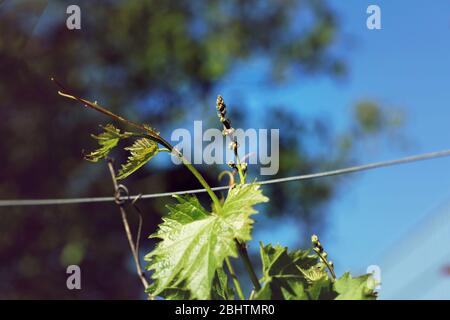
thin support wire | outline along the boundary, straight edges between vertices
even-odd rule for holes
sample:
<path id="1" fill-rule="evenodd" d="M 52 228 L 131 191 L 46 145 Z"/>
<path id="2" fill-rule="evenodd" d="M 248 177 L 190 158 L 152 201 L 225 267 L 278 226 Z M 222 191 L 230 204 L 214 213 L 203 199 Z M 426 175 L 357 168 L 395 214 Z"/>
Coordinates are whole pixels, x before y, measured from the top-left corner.
<path id="1" fill-rule="evenodd" d="M 279 178 L 264 180 L 258 182 L 259 184 L 264 185 L 281 183 L 293 181 L 299 181 L 346 174 L 379 168 L 438 158 L 450 156 L 450 149 L 446 150 L 421 154 L 393 160 L 384 161 L 334 170 L 317 173 Z M 115 197 L 87 197 L 85 198 L 73 198 L 51 199 L 28 199 L 0 200 L 0 207 L 25 206 L 54 205 L 76 204 L 87 203 L 110 202 L 114 201 Z M 174 195 L 193 194 L 206 192 L 205 188 L 188 190 L 139 195 L 130 196 L 130 200 L 141 199 L 147 199 L 172 196 Z M 219 187 L 210 188 L 214 191 L 228 190 L 230 186 L 219 186 Z"/>

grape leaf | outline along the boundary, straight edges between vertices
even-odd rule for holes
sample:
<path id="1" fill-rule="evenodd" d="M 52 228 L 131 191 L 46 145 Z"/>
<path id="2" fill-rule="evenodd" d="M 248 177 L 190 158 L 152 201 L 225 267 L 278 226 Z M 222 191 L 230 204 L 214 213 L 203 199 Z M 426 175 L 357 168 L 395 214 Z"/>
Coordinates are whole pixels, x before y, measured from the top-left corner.
<path id="1" fill-rule="evenodd" d="M 234 291 L 228 284 L 228 276 L 223 269 L 224 268 L 219 268 L 217 271 L 213 280 L 211 295 L 211 300 L 234 300 Z M 158 296 L 167 300 L 190 300 L 191 298 L 190 291 L 183 288 L 184 286 L 182 282 L 178 287 L 169 287 L 164 289 Z M 146 289 L 147 294 L 153 292 L 153 286 Z"/>
<path id="2" fill-rule="evenodd" d="M 157 143 L 149 139 L 145 138 L 137 139 L 132 146 L 124 149 L 129 150 L 131 155 L 129 156 L 126 164 L 122 165 L 118 173 L 117 178 L 118 180 L 123 179 L 127 177 L 144 165 L 154 156 L 158 153 L 158 147 Z"/>
<path id="3" fill-rule="evenodd" d="M 331 300 L 335 298 L 337 294 L 332 290 L 332 281 L 326 273 L 325 274 L 322 269 L 322 276 L 319 278 L 315 278 L 314 281 L 310 281 L 309 286 L 305 289 L 308 295 L 308 299 L 313 300 Z M 317 266 L 311 267 L 315 269 L 321 269 Z"/>
<path id="4" fill-rule="evenodd" d="M 120 139 L 128 138 L 133 134 L 129 132 L 125 132 L 121 133 L 119 129 L 115 128 L 112 124 L 108 124 L 105 126 L 101 126 L 104 131 L 98 135 L 91 135 L 92 138 L 96 139 L 98 143 L 101 147 L 85 156 L 85 159 L 92 162 L 97 162 L 101 159 L 105 158 L 114 147 L 116 147 Z"/>
<path id="5" fill-rule="evenodd" d="M 216 273 L 216 276 L 213 281 L 212 290 L 212 294 L 211 298 L 214 300 L 234 300 L 234 291 L 228 284 L 228 277 L 223 268 L 219 268 Z"/>
<path id="6" fill-rule="evenodd" d="M 160 297 L 165 299 L 163 300 L 189 300 L 190 298 L 190 294 L 188 290 L 184 290 L 180 288 L 165 288 L 158 296 Z M 151 286 L 147 288 L 146 292 L 148 293 L 152 293 L 152 286 Z"/>
<path id="7" fill-rule="evenodd" d="M 189 290 L 193 299 L 207 299 L 212 297 L 211 292 L 216 271 L 223 267 L 224 259 L 228 257 L 237 257 L 237 251 L 235 240 L 245 241 L 251 239 L 251 229 L 253 221 L 249 216 L 257 212 L 252 206 L 258 203 L 269 201 L 262 194 L 257 184 L 250 184 L 236 187 L 230 190 L 225 202 L 219 212 L 208 213 L 201 205 L 195 196 L 175 196 L 179 203 L 173 206 L 168 206 L 169 214 L 165 217 L 157 232 L 150 237 L 162 239 L 153 251 L 144 258 L 150 262 L 146 269 L 153 270 L 152 278 L 155 280 L 151 291 L 155 295 L 162 294 L 165 288 L 183 288 Z"/>
<path id="8" fill-rule="evenodd" d="M 309 252 L 300 250 L 292 252 L 288 252 L 287 248 L 278 245 L 274 246 L 270 245 L 264 246 L 260 244 L 263 273 L 262 281 L 263 285 L 262 289 L 254 295 L 254 299 L 283 299 L 287 300 L 296 299 L 320 300 L 328 299 L 360 300 L 375 299 L 377 296 L 373 289 L 374 283 L 370 281 L 372 277 L 370 274 L 352 278 L 349 273 L 345 273 L 342 277 L 334 281 L 330 278 L 325 270 L 322 262 L 314 255 L 309 255 Z"/>
<path id="9" fill-rule="evenodd" d="M 273 246 L 271 244 L 264 246 L 260 242 L 260 250 L 262 262 L 263 276 L 261 280 L 264 283 L 262 289 L 254 295 L 254 300 L 268 299 L 281 300 L 303 300 L 310 299 L 310 295 L 307 290 L 309 283 L 302 270 L 312 268 L 317 262 L 317 257 L 309 255 L 309 251 L 298 250 L 293 252 L 288 252 L 287 248 L 279 245 Z"/>
<path id="10" fill-rule="evenodd" d="M 276 276 L 281 274 L 285 275 L 288 274 L 297 275 L 304 277 L 303 273 L 298 269 L 301 268 L 306 270 L 316 264 L 318 260 L 316 256 L 310 254 L 309 250 L 297 250 L 289 253 L 287 247 L 283 247 L 279 245 L 272 246 L 271 244 L 265 246 L 260 242 L 260 251 L 263 267 L 263 276 Z"/>
<path id="11" fill-rule="evenodd" d="M 373 289 L 373 283 L 370 281 L 373 279 L 371 274 L 368 274 L 354 278 L 347 271 L 342 277 L 336 280 L 334 284 L 334 288 L 338 295 L 336 298 L 338 300 L 369 300 L 377 298 L 377 294 Z"/>

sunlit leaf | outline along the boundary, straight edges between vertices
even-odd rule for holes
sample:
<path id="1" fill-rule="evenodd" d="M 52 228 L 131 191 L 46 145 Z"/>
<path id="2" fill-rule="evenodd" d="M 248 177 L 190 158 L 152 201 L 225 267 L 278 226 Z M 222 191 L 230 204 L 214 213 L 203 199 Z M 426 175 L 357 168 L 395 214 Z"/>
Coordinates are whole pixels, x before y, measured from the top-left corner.
<path id="1" fill-rule="evenodd" d="M 376 298 L 376 294 L 370 284 L 371 275 L 364 275 L 356 278 L 352 278 L 349 273 L 345 273 L 340 279 L 333 280 L 324 269 L 323 263 L 319 260 L 317 256 L 311 255 L 306 251 L 301 250 L 290 252 L 285 247 L 268 245 L 264 247 L 261 243 L 261 255 L 263 272 L 263 276 L 261 280 L 263 284 L 262 289 L 254 295 L 254 299 L 313 300 L 350 299 L 355 299 L 364 300 Z"/>
<path id="2" fill-rule="evenodd" d="M 373 288 L 371 284 L 372 275 L 368 274 L 354 278 L 347 271 L 341 278 L 337 279 L 334 284 L 334 288 L 338 295 L 336 298 L 338 300 L 365 300 L 376 299 L 377 295 Z"/>
<path id="3" fill-rule="evenodd" d="M 310 283 L 302 271 L 302 269 L 308 269 L 314 266 L 317 262 L 317 258 L 310 255 L 308 251 L 299 250 L 291 252 L 288 252 L 287 248 L 278 245 L 274 246 L 270 245 L 263 246 L 261 242 L 260 247 L 260 251 L 262 262 L 263 276 L 261 280 L 263 286 L 261 290 L 255 294 L 254 299 L 257 300 L 263 299 L 303 300 L 311 299 L 307 289 L 310 285 Z"/>
<path id="4" fill-rule="evenodd" d="M 85 156 L 85 159 L 92 162 L 97 162 L 101 159 L 107 157 L 109 153 L 113 148 L 117 146 L 118 142 L 122 139 L 130 137 L 132 134 L 128 132 L 121 133 L 119 129 L 115 128 L 111 123 L 105 126 L 101 126 L 104 131 L 98 135 L 90 135 L 95 139 L 96 139 L 98 143 L 101 147 Z"/>
<path id="5" fill-rule="evenodd" d="M 133 145 L 130 147 L 125 148 L 125 150 L 129 150 L 131 155 L 129 156 L 126 164 L 122 165 L 117 176 L 117 180 L 123 179 L 127 177 L 144 165 L 154 156 L 158 153 L 158 147 L 157 143 L 152 140 L 146 138 L 142 138 L 135 141 Z"/>
<path id="6" fill-rule="evenodd" d="M 214 279 L 213 278 L 212 294 L 211 298 L 214 300 L 233 300 L 234 298 L 234 293 L 233 289 L 229 286 L 228 276 L 223 269 L 224 268 L 219 268 L 216 273 L 216 275 Z"/>
<path id="7" fill-rule="evenodd" d="M 249 216 L 257 211 L 251 207 L 258 203 L 268 201 L 262 194 L 257 184 L 250 184 L 236 187 L 230 191 L 220 213 L 210 213 L 203 208 L 195 196 L 175 196 L 179 203 L 173 206 L 168 206 L 170 213 L 165 217 L 157 232 L 151 236 L 162 240 L 152 252 L 144 258 L 149 262 L 148 269 L 154 271 L 152 277 L 155 281 L 152 287 L 152 294 L 157 295 L 163 294 L 166 288 L 180 288 L 189 290 L 193 299 L 207 299 L 213 297 L 212 292 L 214 278 L 219 269 L 223 267 L 224 259 L 228 257 L 237 257 L 236 239 L 243 241 L 251 239 L 251 228 L 253 221 Z M 219 274 L 222 287 L 225 283 L 223 275 Z"/>

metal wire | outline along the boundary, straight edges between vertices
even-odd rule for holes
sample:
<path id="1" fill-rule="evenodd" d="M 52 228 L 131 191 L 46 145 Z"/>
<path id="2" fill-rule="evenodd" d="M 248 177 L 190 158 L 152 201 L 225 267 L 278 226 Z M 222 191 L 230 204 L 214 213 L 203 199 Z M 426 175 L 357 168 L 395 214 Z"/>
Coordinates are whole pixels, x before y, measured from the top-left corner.
<path id="1" fill-rule="evenodd" d="M 402 164 L 450 156 L 450 149 L 440 151 L 427 153 L 397 159 L 372 163 L 329 171 L 317 173 L 280 178 L 264 180 L 257 182 L 262 185 L 273 184 L 294 181 L 298 181 L 345 174 Z M 7 200 L 0 200 L 0 207 L 25 206 L 55 205 L 76 204 L 87 203 L 110 202 L 115 201 L 116 197 L 88 197 L 84 198 L 73 198 L 51 199 L 29 199 Z M 129 196 L 129 199 L 133 200 L 137 198 L 146 199 L 171 196 L 176 195 L 201 193 L 207 191 L 204 189 L 193 189 L 191 190 L 187 190 L 172 192 L 157 193 L 140 195 Z M 212 188 L 213 191 L 227 190 L 230 186 L 222 186 Z"/>

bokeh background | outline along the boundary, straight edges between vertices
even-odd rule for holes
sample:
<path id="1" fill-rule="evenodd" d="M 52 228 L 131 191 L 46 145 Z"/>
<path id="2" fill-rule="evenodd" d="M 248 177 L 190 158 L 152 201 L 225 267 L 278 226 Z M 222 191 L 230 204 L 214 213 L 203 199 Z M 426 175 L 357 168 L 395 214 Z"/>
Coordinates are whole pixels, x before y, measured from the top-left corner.
<path id="1" fill-rule="evenodd" d="M 134 120 L 149 123 L 168 136 L 174 128 L 192 128 L 194 120 L 202 120 L 210 126 L 220 128 L 214 108 L 216 94 L 224 95 L 235 128 L 280 128 L 280 177 L 310 173 L 449 148 L 450 54 L 450 2 L 441 0 L 426 4 L 422 1 L 307 0 L 259 1 L 216 0 L 206 1 L 76 1 L 4 0 L 0 2 L 0 148 L 1 152 L 0 199 L 58 198 L 112 195 L 112 187 L 105 163 L 91 164 L 82 159 L 82 150 L 96 147 L 89 136 L 110 120 L 58 96 L 49 76 L 54 76 L 78 93 Z M 377 265 L 381 272 L 381 299 L 450 299 L 450 159 L 439 159 L 337 177 L 267 186 L 263 190 L 272 198 L 269 206 L 261 206 L 250 251 L 257 257 L 258 241 L 277 242 L 290 247 L 308 246 L 311 233 L 319 234 L 339 273 L 350 269 L 354 274 L 365 273 L 368 266 Z M 0 299 L 132 299 L 144 297 L 114 203 L 0 208 Z M 124 182 L 133 194 L 182 190 L 200 187 L 182 166 L 174 166 L 164 154 Z M 159 198 L 138 203 L 144 214 L 143 236 L 154 232 L 170 198 Z M 66 267 L 72 263 L 82 266 L 82 290 L 66 290 Z M 72 3 L 81 6 L 81 30 L 66 29 L 66 7 Z M 382 30 L 368 30 L 366 8 L 373 3 L 381 7 Z M 227 167 L 199 167 L 211 184 L 218 185 L 217 174 Z M 142 237 L 141 254 L 151 250 L 154 243 Z M 250 165 L 249 174 L 258 178 L 259 167 Z M 116 161 L 124 161 L 126 154 L 116 153 Z"/>

